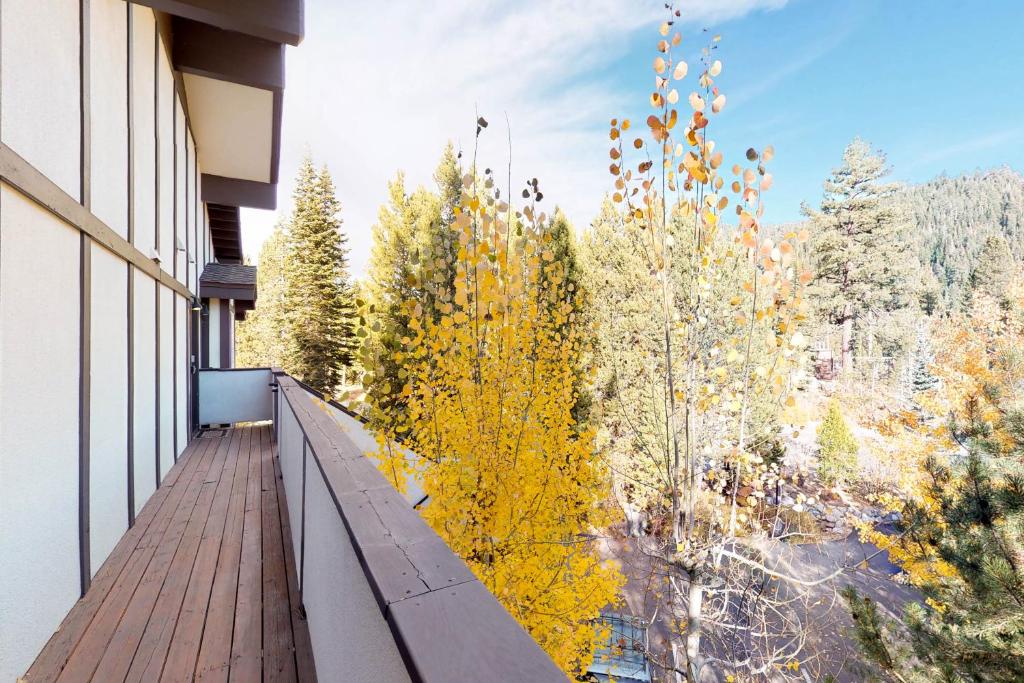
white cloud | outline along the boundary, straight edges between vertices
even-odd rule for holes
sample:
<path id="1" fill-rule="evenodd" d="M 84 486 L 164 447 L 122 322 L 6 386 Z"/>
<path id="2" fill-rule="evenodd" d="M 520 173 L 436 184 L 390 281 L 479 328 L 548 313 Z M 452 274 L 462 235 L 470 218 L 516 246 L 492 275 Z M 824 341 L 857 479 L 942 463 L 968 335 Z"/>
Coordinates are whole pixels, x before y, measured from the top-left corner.
<path id="1" fill-rule="evenodd" d="M 578 224 L 590 220 L 601 195 L 608 189 L 606 142 L 608 120 L 624 108 L 622 89 L 610 70 L 626 53 L 637 30 L 654 26 L 664 15 L 663 3 L 656 0 L 518 0 L 466 0 L 425 3 L 401 0 L 387 3 L 306 3 L 306 41 L 289 51 L 281 159 L 279 211 L 288 212 L 293 177 L 301 156 L 310 149 L 317 163 L 328 163 L 341 200 L 354 273 L 361 274 L 368 258 L 371 226 L 386 195 L 386 183 L 400 169 L 406 171 L 408 185 L 428 184 L 444 144 L 450 139 L 468 155 L 472 155 L 475 109 L 491 123 L 482 138 L 479 159 L 505 176 L 509 158 L 505 116 L 511 121 L 512 189 L 516 195 L 527 177 L 538 177 L 551 209 L 557 202 Z M 693 0 L 683 3 L 684 18 L 690 23 L 709 25 L 738 17 L 754 10 L 779 8 L 787 0 Z M 243 211 L 244 244 L 253 257 L 274 223 L 273 212 Z"/>
<path id="2" fill-rule="evenodd" d="M 953 157 L 969 156 L 977 152 L 1019 141 L 1024 139 L 1024 126 L 1016 126 L 1000 130 L 983 133 L 967 138 L 960 138 L 957 142 L 941 147 L 931 147 L 924 151 L 914 155 L 912 161 L 898 169 L 902 174 L 943 161 Z"/>

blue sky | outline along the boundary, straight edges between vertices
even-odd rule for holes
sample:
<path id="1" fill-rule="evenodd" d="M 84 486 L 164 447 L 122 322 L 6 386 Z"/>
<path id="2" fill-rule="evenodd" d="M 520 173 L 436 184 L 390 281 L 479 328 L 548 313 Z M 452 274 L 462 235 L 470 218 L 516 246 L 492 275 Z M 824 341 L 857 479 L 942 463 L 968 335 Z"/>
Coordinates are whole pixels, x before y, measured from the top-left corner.
<path id="1" fill-rule="evenodd" d="M 408 185 L 426 184 L 447 139 L 471 154 L 476 109 L 491 122 L 480 150 L 481 164 L 503 169 L 509 164 L 506 114 L 511 126 L 514 197 L 527 177 L 538 176 L 548 202 L 561 205 L 580 229 L 588 224 L 609 187 L 607 125 L 612 116 L 646 119 L 658 25 L 664 16 L 661 3 L 645 0 L 450 0 L 428 11 L 416 0 L 366 4 L 306 1 L 306 41 L 288 52 L 279 211 L 288 212 L 294 171 L 305 151 L 330 167 L 339 192 L 355 275 L 363 272 L 370 248 L 370 228 L 396 170 L 405 171 Z M 774 186 L 768 196 L 767 222 L 799 219 L 801 202 L 817 203 L 822 181 L 852 137 L 859 135 L 887 153 L 895 179 L 911 182 L 1006 164 L 1024 170 L 1024 5 L 1017 0 L 954 1 L 944 0 L 690 0 L 684 3 L 683 39 L 692 66 L 706 26 L 722 36 L 717 56 L 725 65 L 717 83 L 728 98 L 726 109 L 713 120 L 713 133 L 729 164 L 749 146 L 775 145 Z M 275 213 L 245 210 L 242 241 L 253 258 L 276 218 Z M 683 82 L 691 88 L 698 68 Z"/>

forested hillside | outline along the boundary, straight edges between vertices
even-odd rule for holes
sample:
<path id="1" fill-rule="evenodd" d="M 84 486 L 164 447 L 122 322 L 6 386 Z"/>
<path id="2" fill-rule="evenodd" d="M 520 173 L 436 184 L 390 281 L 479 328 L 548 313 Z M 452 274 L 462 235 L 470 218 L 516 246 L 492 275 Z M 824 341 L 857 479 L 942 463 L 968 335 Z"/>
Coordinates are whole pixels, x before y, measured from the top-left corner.
<path id="1" fill-rule="evenodd" d="M 959 306 L 965 293 L 965 286 L 989 237 L 996 235 L 1004 236 L 1016 261 L 1024 260 L 1024 175 L 1005 167 L 951 178 L 940 176 L 926 183 L 908 187 L 899 196 L 905 202 L 915 226 L 914 234 L 920 239 L 921 261 L 929 265 L 935 277 L 942 307 L 947 309 Z"/>

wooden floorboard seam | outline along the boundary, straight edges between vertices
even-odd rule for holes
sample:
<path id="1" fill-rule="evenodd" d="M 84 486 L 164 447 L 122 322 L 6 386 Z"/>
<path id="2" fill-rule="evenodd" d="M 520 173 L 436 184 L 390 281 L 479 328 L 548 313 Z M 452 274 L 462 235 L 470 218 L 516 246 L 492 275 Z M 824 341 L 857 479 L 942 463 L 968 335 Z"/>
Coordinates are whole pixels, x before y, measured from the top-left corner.
<path id="1" fill-rule="evenodd" d="M 163 539 L 192 481 L 212 456 L 216 444 L 208 442 L 200 445 L 193 457 L 198 458 L 189 478 L 184 482 L 176 481 L 168 492 L 164 501 L 144 534 L 139 539 L 119 577 L 104 596 L 97 615 L 81 635 L 68 659 L 66 666 L 59 674 L 58 680 L 87 680 L 91 679 L 114 634 L 124 618 L 135 594 L 147 571 L 159 544 L 153 542 L 151 535 Z M 105 627 L 101 627 L 100 613 L 107 607 L 111 610 L 109 634 L 104 635 Z M 124 603 L 118 607 L 119 601 Z M 99 634 L 92 636 L 99 630 Z"/>

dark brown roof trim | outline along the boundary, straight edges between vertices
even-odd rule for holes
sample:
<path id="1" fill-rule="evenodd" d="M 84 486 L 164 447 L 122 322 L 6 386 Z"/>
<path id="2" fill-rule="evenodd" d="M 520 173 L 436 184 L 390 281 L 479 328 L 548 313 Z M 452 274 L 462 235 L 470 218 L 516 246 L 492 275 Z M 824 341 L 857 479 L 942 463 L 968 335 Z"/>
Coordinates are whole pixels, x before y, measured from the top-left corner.
<path id="1" fill-rule="evenodd" d="M 175 68 L 183 72 L 277 92 L 285 86 L 284 46 L 280 43 L 258 38 L 175 16 L 172 21 L 173 41 L 172 59 Z"/>
<path id="2" fill-rule="evenodd" d="M 201 178 L 202 201 L 218 204 L 229 205 L 237 207 L 242 206 L 271 210 L 276 209 L 277 184 L 273 184 L 218 176 L 204 173 Z"/>
<path id="3" fill-rule="evenodd" d="M 227 30 L 233 31 L 276 42 L 298 46 L 304 36 L 304 4 L 302 0 L 135 0 L 140 4 L 181 17 L 208 24 Z"/>

